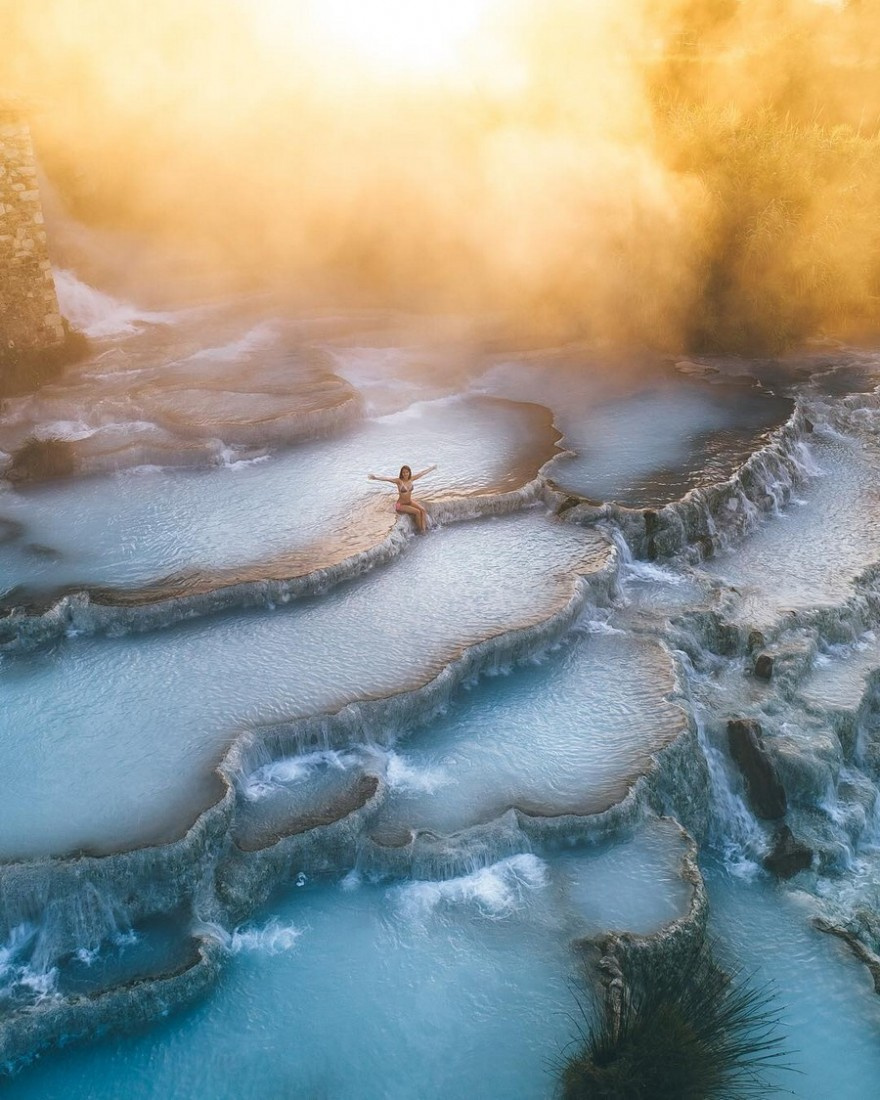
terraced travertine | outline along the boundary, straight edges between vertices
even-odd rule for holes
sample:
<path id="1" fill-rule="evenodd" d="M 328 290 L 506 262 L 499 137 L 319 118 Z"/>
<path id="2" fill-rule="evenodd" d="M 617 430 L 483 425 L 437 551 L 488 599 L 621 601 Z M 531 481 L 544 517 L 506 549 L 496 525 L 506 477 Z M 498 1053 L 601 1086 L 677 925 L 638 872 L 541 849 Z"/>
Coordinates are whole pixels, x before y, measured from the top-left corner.
<path id="1" fill-rule="evenodd" d="M 871 673 L 880 669 L 880 643 L 875 632 L 869 631 L 855 642 L 847 646 L 838 646 L 816 656 L 812 672 L 802 685 L 801 692 L 805 700 L 814 706 L 835 709 L 855 710 L 863 698 L 868 687 L 868 678 Z"/>
<path id="2" fill-rule="evenodd" d="M 611 551 L 603 537 L 533 512 L 453 526 L 416 541 L 406 555 L 361 580 L 283 610 L 223 616 L 133 639 L 81 639 L 29 657 L 8 658 L 0 668 L 0 689 L 4 698 L 0 769 L 5 778 L 5 794 L 0 811 L 0 851 L 5 858 L 58 854 L 81 849 L 105 851 L 177 836 L 220 792 L 213 769 L 243 727 L 335 711 L 352 702 L 415 690 L 436 678 L 469 647 L 510 631 L 534 629 L 568 610 L 587 594 L 579 577 L 606 567 Z"/>
<path id="3" fill-rule="evenodd" d="M 691 891 L 680 876 L 685 847 L 679 830 L 667 822 L 647 822 L 640 834 L 603 849 L 581 847 L 550 854 L 523 852 L 492 859 L 455 878 L 375 884 L 357 877 L 302 880 L 258 920 L 230 934 L 216 929 L 231 955 L 223 981 L 201 1008 L 145 1035 L 52 1054 L 8 1085 L 12 1098 L 49 1097 L 62 1087 L 67 1100 L 109 1098 L 123 1091 L 134 1100 L 165 1094 L 226 1100 L 246 1094 L 260 1100 L 283 1096 L 356 1096 L 368 1100 L 483 1095 L 514 1100 L 541 1100 L 551 1084 L 546 1062 L 576 1035 L 572 1020 L 581 971 L 572 940 L 601 931 L 622 930 L 650 933 L 686 912 Z"/>
<path id="4" fill-rule="evenodd" d="M 9 605 L 48 598 L 53 592 L 73 586 L 113 586 L 103 597 L 112 602 L 115 590 L 152 586 L 140 595 L 146 600 L 263 577 L 293 577 L 334 564 L 381 542 L 395 525 L 395 487 L 367 481 L 369 472 L 395 476 L 403 462 L 417 470 L 437 461 L 441 468 L 417 485 L 417 496 L 429 501 L 519 490 L 533 479 L 554 450 L 555 436 L 547 410 L 498 400 L 478 398 L 426 403 L 362 425 L 337 440 L 305 444 L 281 456 L 254 463 L 196 471 L 158 469 L 0 493 L 0 515 L 20 525 L 19 534 L 0 545 L 0 567 Z"/>
<path id="5" fill-rule="evenodd" d="M 620 632 L 585 634 L 540 665 L 518 669 L 512 681 L 493 679 L 457 700 L 443 716 L 399 744 L 385 774 L 390 790 L 372 832 L 379 836 L 420 828 L 446 833 L 495 818 L 512 806 L 538 816 L 599 813 L 624 797 L 629 786 L 649 766 L 652 756 L 686 727 L 685 715 L 669 698 L 675 687 L 671 660 L 654 640 Z"/>
<path id="6" fill-rule="evenodd" d="M 563 351 L 560 362 L 537 353 L 528 367 L 506 363 L 481 379 L 486 392 L 541 402 L 552 409 L 569 453 L 556 458 L 547 473 L 561 490 L 597 502 L 608 501 L 635 508 L 657 508 L 684 497 L 687 493 L 725 481 L 765 442 L 768 430 L 781 425 L 792 412 L 793 402 L 758 388 L 751 380 L 710 380 L 711 367 L 702 372 L 706 377 L 687 377 L 659 363 L 622 364 L 619 371 L 609 371 L 607 363 L 590 364 L 590 356 L 567 357 Z"/>
<path id="7" fill-rule="evenodd" d="M 733 614 L 737 622 L 763 629 L 773 626 L 786 611 L 802 611 L 838 605 L 851 596 L 853 580 L 869 566 L 880 561 L 880 510 L 877 506 L 880 469 L 880 449 L 873 437 L 818 436 L 812 448 L 818 470 L 788 509 L 766 520 L 747 540 L 705 564 L 708 574 L 737 591 Z"/>

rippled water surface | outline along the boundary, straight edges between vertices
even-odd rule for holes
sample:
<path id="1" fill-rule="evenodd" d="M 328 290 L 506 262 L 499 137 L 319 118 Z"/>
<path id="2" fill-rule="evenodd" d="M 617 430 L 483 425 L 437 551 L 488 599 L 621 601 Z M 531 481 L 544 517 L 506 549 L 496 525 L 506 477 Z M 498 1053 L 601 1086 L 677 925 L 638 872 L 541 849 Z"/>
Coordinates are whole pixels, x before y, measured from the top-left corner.
<path id="1" fill-rule="evenodd" d="M 775 983 L 795 1075 L 773 1072 L 766 1096 L 871 1098 L 880 1079 L 880 1001 L 846 947 L 809 924 L 816 912 L 863 924 L 879 910 L 876 706 L 855 731 L 840 710 L 855 707 L 879 659 L 870 603 L 849 633 L 842 610 L 856 576 L 880 559 L 880 457 L 865 364 L 788 372 L 784 364 L 595 363 L 583 347 L 496 355 L 472 339 L 418 346 L 425 317 L 272 318 L 268 302 L 243 302 L 230 312 L 145 313 L 62 277 L 62 288 L 104 349 L 55 386 L 5 409 L 0 448 L 12 453 L 34 419 L 85 458 L 129 467 L 111 475 L 0 491 L 0 585 L 6 607 L 36 603 L 69 586 L 89 585 L 112 627 L 109 637 L 76 635 L 20 653 L 7 642 L 34 620 L 7 618 L 0 653 L 0 859 L 17 862 L 0 883 L 0 1059 L 27 1057 L 40 1040 L 61 1045 L 88 1009 L 93 1045 L 49 1051 L 3 1085 L 19 1100 L 276 1100 L 292 1098 L 550 1100 L 562 1055 L 591 1020 L 600 987 L 587 938 L 614 931 L 646 937 L 692 913 L 695 842 L 702 847 L 719 959 Z M 609 509 L 599 527 L 577 527 L 539 504 L 512 515 L 436 525 L 427 538 L 399 539 L 399 555 L 308 599 L 207 615 L 211 588 L 271 579 L 296 576 L 376 545 L 392 531 L 394 489 L 366 477 L 440 463 L 416 492 L 429 500 L 469 497 L 474 515 L 485 494 L 522 488 L 551 457 L 558 428 L 571 450 L 546 466 L 560 488 L 594 499 L 654 507 L 730 477 L 789 415 L 797 392 L 818 428 L 790 453 L 790 469 L 814 467 L 786 510 L 757 522 L 773 501 L 772 462 L 750 464 L 733 505 L 757 524 L 712 561 L 633 562 L 624 538 L 641 520 Z M 729 716 L 759 716 L 768 753 L 785 768 L 789 824 L 812 844 L 813 867 L 783 885 L 760 868 L 780 824 L 757 819 L 726 741 Z M 205 617 L 139 634 L 139 602 L 182 593 Z M 747 630 L 763 627 L 787 675 L 757 680 Z M 725 530 L 725 514 L 698 514 L 700 493 L 682 523 L 690 538 Z M 774 630 L 786 612 L 822 607 L 834 638 L 789 619 L 787 633 Z M 135 1035 L 106 1037 L 124 1005 L 140 1007 L 149 1026 Z M 229 800 L 184 838 L 185 830 L 224 793 L 216 768 L 232 745 Z M 313 412 L 328 437 L 294 445 Z M 186 982 L 202 996 L 166 1019 Z M 143 466 L 142 435 L 168 464 Z M 23 861 L 83 852 L 107 858 Z M 173 852 L 142 846 L 184 836 Z"/>
<path id="2" fill-rule="evenodd" d="M 544 859 L 524 852 L 455 879 L 375 885 L 351 875 L 335 884 L 306 883 L 277 902 L 270 918 L 254 922 L 229 939 L 232 958 L 208 1001 L 143 1035 L 49 1057 L 10 1086 L 9 1097 L 48 1100 L 100 1100 L 124 1094 L 135 1100 L 175 1095 L 193 1100 L 274 1100 L 281 1096 L 388 1098 L 478 1096 L 491 1100 L 542 1100 L 553 1093 L 553 1063 L 576 1033 L 573 1018 L 579 969 L 572 938 L 609 927 L 648 931 L 681 912 L 686 899 L 673 871 L 683 851 L 675 829 L 659 826 L 619 847 L 615 858 L 604 852 L 569 852 Z"/>
<path id="3" fill-rule="evenodd" d="M 769 626 L 784 612 L 840 603 L 850 594 L 853 579 L 870 565 L 880 560 L 880 451 L 873 440 L 826 438 L 817 440 L 812 448 L 817 471 L 788 509 L 766 520 L 750 538 L 705 565 L 709 574 L 737 589 L 741 599 L 738 617 L 757 627 Z"/>
<path id="4" fill-rule="evenodd" d="M 611 500 L 634 507 L 656 507 L 680 498 L 691 490 L 725 480 L 762 444 L 768 431 L 783 422 L 792 411 L 792 402 L 739 379 L 736 383 L 705 378 L 696 381 L 648 364 L 636 375 L 630 365 L 616 373 L 598 365 L 593 375 L 582 363 L 561 370 L 559 364 L 507 365 L 490 372 L 482 382 L 487 391 L 541 402 L 553 408 L 566 446 L 576 453 L 556 459 L 550 473 L 561 488 L 597 501 Z"/>
<path id="5" fill-rule="evenodd" d="M 512 805 L 539 815 L 600 811 L 624 795 L 629 781 L 643 772 L 652 754 L 684 726 L 684 715 L 666 699 L 674 687 L 670 659 L 656 644 L 621 633 L 587 633 L 540 665 L 518 669 L 512 677 L 492 679 L 462 698 L 444 717 L 403 742 L 389 802 L 382 809 L 378 828 L 421 827 L 445 832 L 493 818 Z"/>
<path id="6" fill-rule="evenodd" d="M 0 546 L 1 583 L 7 590 L 19 584 L 31 592 L 82 583 L 135 587 L 176 572 L 216 571 L 281 556 L 294 561 L 290 576 L 358 551 L 386 536 L 394 520 L 395 486 L 367 482 L 369 472 L 395 477 L 404 462 L 416 470 L 438 462 L 441 468 L 418 483 L 417 497 L 431 498 L 516 488 L 535 476 L 539 465 L 553 452 L 548 418 L 533 407 L 476 398 L 428 402 L 365 424 L 331 441 L 304 444 L 282 455 L 205 470 L 139 469 L 113 475 L 0 493 L 0 515 L 23 526 L 20 536 Z"/>
<path id="7" fill-rule="evenodd" d="M 175 833 L 218 793 L 211 771 L 238 730 L 247 725 L 334 710 L 353 700 L 412 689 L 434 677 L 467 646 L 502 632 L 538 622 L 563 606 L 573 592 L 573 574 L 602 560 L 604 541 L 597 535 L 533 513 L 452 526 L 415 544 L 411 553 L 366 577 L 320 598 L 272 611 L 230 615 L 148 635 L 111 639 L 77 639 L 33 656 L 7 660 L 0 668 L 0 685 L 4 693 L 0 765 L 8 786 L 0 811 L 0 850 L 8 857 L 131 844 Z"/>
<path id="8" fill-rule="evenodd" d="M 852 958 L 842 943 L 810 928 L 810 900 L 805 896 L 802 903 L 764 881 L 749 883 L 715 869 L 708 877 L 711 907 L 710 930 L 718 937 L 720 958 L 754 976 L 756 985 L 769 984 L 779 1015 L 781 1031 L 786 1037 L 787 1054 L 784 1060 L 797 1072 L 771 1072 L 772 1088 L 767 1097 L 797 1096 L 801 1100 L 825 1100 L 833 1096 L 867 1100 L 876 1096 L 880 1070 L 880 1003 L 867 972 Z"/>

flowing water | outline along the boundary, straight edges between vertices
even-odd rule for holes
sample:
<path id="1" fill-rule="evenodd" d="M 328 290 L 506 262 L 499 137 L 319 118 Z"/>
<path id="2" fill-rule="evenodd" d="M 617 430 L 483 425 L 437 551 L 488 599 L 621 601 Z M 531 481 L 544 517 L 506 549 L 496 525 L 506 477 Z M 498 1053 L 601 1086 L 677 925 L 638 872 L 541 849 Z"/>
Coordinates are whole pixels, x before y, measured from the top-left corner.
<path id="1" fill-rule="evenodd" d="M 19 537 L 0 546 L 0 566 L 5 587 L 25 587 L 29 597 L 76 584 L 136 587 L 174 574 L 211 576 L 223 572 L 228 583 L 253 562 L 274 557 L 282 559 L 288 575 L 317 568 L 368 547 L 388 535 L 395 519 L 393 487 L 366 481 L 369 472 L 396 477 L 400 463 L 409 462 L 416 471 L 437 461 L 442 468 L 417 486 L 427 502 L 439 497 L 476 496 L 499 490 L 515 490 L 534 478 L 541 463 L 552 453 L 553 432 L 540 410 L 507 402 L 476 398 L 422 403 L 406 411 L 371 420 L 333 441 L 308 443 L 286 454 L 195 471 L 139 468 L 87 481 L 72 491 L 63 482 L 0 493 L 0 516 L 21 527 Z M 389 468 L 390 455 L 400 456 L 400 462 Z"/>
<path id="2" fill-rule="evenodd" d="M 261 917 L 227 937 L 229 962 L 209 1001 L 175 1023 L 128 1041 L 124 1050 L 112 1041 L 50 1059 L 12 1084 L 8 1096 L 55 1098 L 180 1095 L 217 1098 L 299 1096 L 358 1097 L 462 1096 L 545 1097 L 552 1089 L 552 1061 L 576 1034 L 578 964 L 572 938 L 610 927 L 649 932 L 681 913 L 687 902 L 675 869 L 683 848 L 672 830 L 660 827 L 609 852 L 588 850 L 544 857 L 522 852 L 448 881 L 369 883 L 353 873 L 333 882 L 306 881 L 273 906 L 271 918 Z"/>
<path id="3" fill-rule="evenodd" d="M 876 356 L 866 351 L 785 364 L 602 364 L 580 347 L 514 356 L 418 338 L 425 322 L 368 312 L 298 317 L 265 297 L 175 310 L 140 310 L 59 273 L 63 307 L 96 341 L 93 356 L 55 385 L 7 406 L 0 445 L 10 456 L 28 435 L 69 444 L 74 477 L 0 488 L 0 571 L 6 615 L 0 626 L 0 775 L 0 1057 L 10 1098 L 434 1097 L 550 1098 L 561 1060 L 596 1013 L 602 989 L 595 948 L 625 941 L 662 954 L 706 914 L 720 964 L 771 982 L 793 1073 L 771 1071 L 765 1096 L 873 1098 L 880 1066 L 880 1007 L 869 970 L 880 974 L 880 600 Z M 421 484 L 434 521 L 425 539 L 393 512 L 393 488 L 366 481 L 401 464 L 441 467 Z M 730 750 L 730 720 L 751 721 L 786 800 L 768 813 Z M 775 878 L 764 861 L 785 848 L 784 822 L 802 853 Z M 773 658 L 768 678 L 755 675 L 759 656 Z"/>
<path id="4" fill-rule="evenodd" d="M 710 930 L 719 939 L 721 957 L 728 966 L 752 977 L 756 986 L 767 986 L 779 1008 L 779 1025 L 788 1047 L 782 1060 L 789 1069 L 772 1071 L 767 1097 L 797 1096 L 803 1100 L 823 1100 L 828 1097 L 869 1097 L 880 1072 L 880 1004 L 869 977 L 840 942 L 810 927 L 811 898 L 781 891 L 764 881 L 747 882 L 731 877 L 723 869 L 711 868 L 707 875 L 712 911 Z"/>
<path id="5" fill-rule="evenodd" d="M 475 689 L 441 719 L 419 731 L 400 748 L 389 777 L 392 791 L 379 817 L 379 832 L 413 826 L 448 833 L 483 820 L 494 819 L 512 805 L 539 815 L 598 813 L 622 799 L 630 782 L 644 771 L 652 754 L 677 735 L 684 724 L 684 715 L 668 698 L 674 688 L 670 658 L 654 643 L 620 633 L 584 633 L 561 652 L 549 654 L 541 664 L 521 668 L 508 678 L 497 678 Z"/>
<path id="6" fill-rule="evenodd" d="M 497 635 L 536 625 L 562 611 L 577 593 L 579 572 L 587 572 L 605 543 L 595 534 L 528 513 L 449 527 L 419 542 L 407 556 L 321 598 L 267 611 L 228 615 L 138 637 L 67 640 L 33 657 L 8 658 L 0 668 L 5 704 L 0 752 L 8 789 L 0 813 L 0 842 L 5 858 L 63 853 L 78 849 L 102 851 L 177 836 L 219 793 L 214 769 L 241 728 L 336 711 L 360 700 L 380 698 L 430 683 L 467 649 Z M 400 614 L 409 591 L 418 592 L 425 610 L 419 615 Z M 488 542 L 493 548 L 493 568 L 477 574 Z"/>

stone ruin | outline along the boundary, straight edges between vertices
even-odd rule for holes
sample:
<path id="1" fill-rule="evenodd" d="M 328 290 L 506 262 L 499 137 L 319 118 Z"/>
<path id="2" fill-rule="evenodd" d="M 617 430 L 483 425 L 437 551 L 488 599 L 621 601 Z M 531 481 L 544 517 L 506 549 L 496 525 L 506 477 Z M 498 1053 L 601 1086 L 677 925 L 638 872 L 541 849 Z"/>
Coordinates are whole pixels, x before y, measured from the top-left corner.
<path id="1" fill-rule="evenodd" d="M 39 366 L 41 360 L 60 360 L 68 337 L 60 312 L 48 249 L 30 129 L 19 104 L 0 100 L 0 371 L 28 364 Z"/>

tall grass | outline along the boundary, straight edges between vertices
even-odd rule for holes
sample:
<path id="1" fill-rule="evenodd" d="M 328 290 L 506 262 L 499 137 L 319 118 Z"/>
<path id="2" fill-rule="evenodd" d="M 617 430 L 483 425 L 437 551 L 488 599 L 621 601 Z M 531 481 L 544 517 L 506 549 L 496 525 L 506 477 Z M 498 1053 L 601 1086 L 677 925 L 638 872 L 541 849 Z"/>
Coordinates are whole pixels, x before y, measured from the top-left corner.
<path id="1" fill-rule="evenodd" d="M 669 968 L 639 982 L 625 985 L 620 1000 L 607 1002 L 596 1024 L 585 1033 L 583 1045 L 565 1060 L 560 1071 L 562 1100 L 739 1100 L 767 1095 L 766 1070 L 781 1063 L 785 1053 L 768 993 L 737 977 L 732 980 L 715 965 L 706 947 L 696 947 L 685 958 L 683 965 Z"/>

